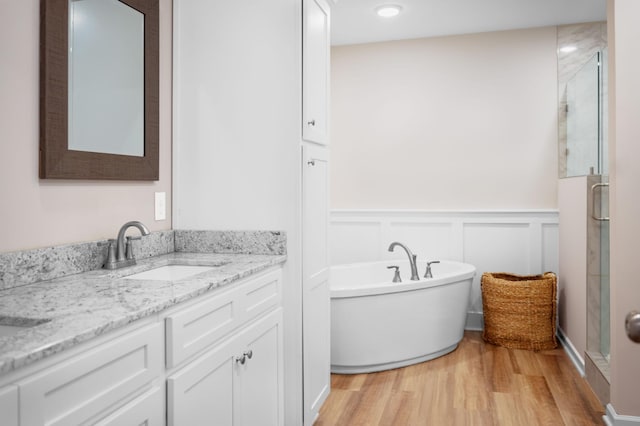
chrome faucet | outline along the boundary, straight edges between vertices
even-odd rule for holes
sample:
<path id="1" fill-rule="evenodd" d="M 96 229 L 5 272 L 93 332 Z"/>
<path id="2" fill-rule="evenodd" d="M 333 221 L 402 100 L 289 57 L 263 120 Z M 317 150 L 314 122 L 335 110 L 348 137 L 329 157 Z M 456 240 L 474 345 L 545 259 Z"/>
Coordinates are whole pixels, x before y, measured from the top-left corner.
<path id="1" fill-rule="evenodd" d="M 107 260 L 102 268 L 107 269 L 116 269 L 137 264 L 133 252 L 132 241 L 140 239 L 143 236 L 149 235 L 149 230 L 145 225 L 138 221 L 131 221 L 124 224 L 120 229 L 116 240 L 111 239 L 107 241 L 109 246 Z M 125 234 L 128 228 L 135 227 L 140 231 L 141 235 L 136 237 L 128 236 L 125 249 Z"/>
<path id="2" fill-rule="evenodd" d="M 395 247 L 399 246 L 404 249 L 407 254 L 408 255 L 411 269 L 411 280 L 420 280 L 417 270 L 417 256 L 412 253 L 408 247 L 401 243 L 397 242 L 392 242 L 388 249 L 389 252 L 393 252 Z"/>
<path id="3" fill-rule="evenodd" d="M 440 263 L 440 261 L 428 261 L 427 264 L 425 273 L 424 278 L 433 278 L 431 267 L 431 264 L 438 263 Z"/>

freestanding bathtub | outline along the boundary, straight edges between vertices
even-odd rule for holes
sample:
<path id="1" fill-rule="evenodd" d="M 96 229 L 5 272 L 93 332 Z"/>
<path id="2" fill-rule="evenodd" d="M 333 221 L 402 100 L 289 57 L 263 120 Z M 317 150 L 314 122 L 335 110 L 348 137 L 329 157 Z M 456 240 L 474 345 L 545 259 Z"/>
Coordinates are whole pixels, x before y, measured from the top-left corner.
<path id="1" fill-rule="evenodd" d="M 331 371 L 335 373 L 350 374 L 380 371 L 418 363 L 444 355 L 454 350 L 463 337 L 472 281 L 475 274 L 475 267 L 465 263 L 446 261 L 432 265 L 433 278 L 410 281 L 410 269 L 408 261 L 388 261 L 332 266 L 330 278 L 331 310 Z M 393 283 L 393 270 L 386 268 L 391 265 L 399 265 L 403 283 Z M 425 273 L 426 264 L 418 262 L 418 270 L 421 276 Z"/>

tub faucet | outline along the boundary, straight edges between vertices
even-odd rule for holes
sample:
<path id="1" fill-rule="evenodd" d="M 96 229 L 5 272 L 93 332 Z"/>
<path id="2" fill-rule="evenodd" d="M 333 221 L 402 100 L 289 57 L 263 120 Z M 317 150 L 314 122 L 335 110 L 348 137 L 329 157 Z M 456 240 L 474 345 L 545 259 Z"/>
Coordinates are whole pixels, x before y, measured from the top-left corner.
<path id="1" fill-rule="evenodd" d="M 392 282 L 397 283 L 403 282 L 402 281 L 399 272 L 399 267 L 394 265 L 392 266 L 387 266 L 387 269 L 394 269 L 394 276 Z"/>
<path id="2" fill-rule="evenodd" d="M 103 267 L 106 269 L 116 269 L 136 264 L 135 258 L 133 253 L 132 244 L 132 240 L 140 239 L 142 237 L 127 237 L 126 248 L 125 247 L 125 234 L 128 228 L 135 227 L 139 230 L 142 236 L 149 235 L 149 230 L 145 225 L 138 221 L 131 221 L 124 224 L 120 229 L 116 240 L 108 240 L 109 247 L 107 260 Z M 113 244 L 117 245 L 114 250 Z"/>
<path id="3" fill-rule="evenodd" d="M 403 244 L 399 242 L 392 242 L 388 249 L 389 252 L 393 252 L 395 247 L 399 246 L 404 249 L 408 256 L 411 268 L 411 277 L 410 279 L 415 281 L 420 279 L 417 270 L 417 256 L 412 253 L 408 247 Z"/>
<path id="4" fill-rule="evenodd" d="M 428 261 L 425 273 L 424 278 L 433 278 L 431 267 L 431 264 L 438 263 L 440 263 L 440 261 Z"/>

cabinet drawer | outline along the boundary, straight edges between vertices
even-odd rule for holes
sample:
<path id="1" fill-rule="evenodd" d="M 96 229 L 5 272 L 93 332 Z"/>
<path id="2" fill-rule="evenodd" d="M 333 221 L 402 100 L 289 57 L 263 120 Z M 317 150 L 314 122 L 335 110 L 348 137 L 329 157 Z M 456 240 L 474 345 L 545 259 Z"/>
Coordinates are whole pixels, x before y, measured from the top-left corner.
<path id="1" fill-rule="evenodd" d="M 241 321 L 244 323 L 273 308 L 280 305 L 281 301 L 281 287 L 282 277 L 281 270 L 277 270 L 252 280 L 246 284 L 238 288 L 239 298 L 240 301 L 239 306 L 241 310 Z"/>
<path id="2" fill-rule="evenodd" d="M 139 329 L 89 350 L 85 353 L 71 358 L 19 382 L 21 423 L 24 426 L 81 424 L 112 406 L 133 392 L 148 384 L 161 373 L 163 346 L 162 323 L 157 323 Z"/>
<path id="3" fill-rule="evenodd" d="M 8 386 L 0 389 L 0 424 L 7 426 L 18 426 L 18 391 L 16 386 Z"/>
<path id="4" fill-rule="evenodd" d="M 281 303 L 281 269 L 260 276 L 238 285 L 227 292 L 210 298 L 166 317 L 166 325 L 167 349 L 166 356 L 167 368 L 172 368 L 191 356 L 206 348 L 234 329 Z"/>
<path id="5" fill-rule="evenodd" d="M 164 421 L 163 404 L 163 394 L 160 388 L 156 387 L 151 390 L 138 397 L 120 409 L 95 424 L 97 426 L 143 425 L 148 426 L 162 426 Z"/>

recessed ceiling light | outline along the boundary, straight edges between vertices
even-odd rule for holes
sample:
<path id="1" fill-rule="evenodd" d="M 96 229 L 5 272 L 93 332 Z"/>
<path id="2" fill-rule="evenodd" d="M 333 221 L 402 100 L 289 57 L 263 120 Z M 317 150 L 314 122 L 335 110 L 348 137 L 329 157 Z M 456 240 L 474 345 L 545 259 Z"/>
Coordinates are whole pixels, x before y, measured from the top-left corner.
<path id="1" fill-rule="evenodd" d="M 402 8 L 398 5 L 389 4 L 387 5 L 383 5 L 375 9 L 378 16 L 385 17 L 385 18 L 392 17 L 393 17 L 399 14 Z"/>
<path id="2" fill-rule="evenodd" d="M 577 51 L 577 47 L 572 45 L 568 45 L 570 46 L 565 46 L 561 48 L 560 47 L 560 52 L 565 53 L 570 53 L 575 51 L 576 49 Z"/>

